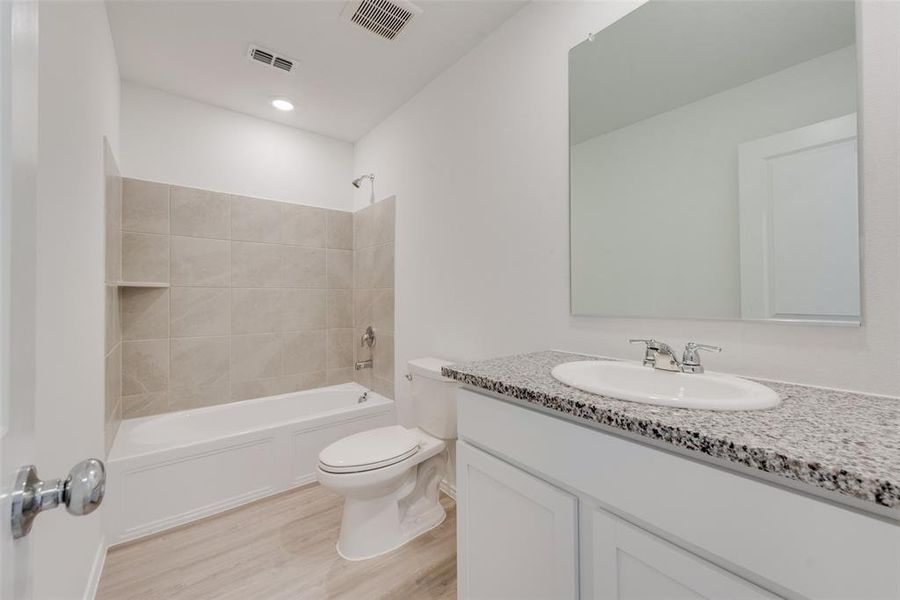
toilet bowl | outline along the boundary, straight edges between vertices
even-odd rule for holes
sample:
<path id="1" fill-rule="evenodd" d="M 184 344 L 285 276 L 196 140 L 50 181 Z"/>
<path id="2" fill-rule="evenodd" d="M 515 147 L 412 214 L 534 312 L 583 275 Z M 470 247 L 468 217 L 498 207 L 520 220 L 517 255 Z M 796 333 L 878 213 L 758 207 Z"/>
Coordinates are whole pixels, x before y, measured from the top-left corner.
<path id="1" fill-rule="evenodd" d="M 439 486 L 448 469 L 449 458 L 445 441 L 454 439 L 456 434 L 455 384 L 440 375 L 440 368 L 449 362 L 427 357 L 409 362 L 413 385 L 412 396 L 418 427 L 409 428 L 397 425 L 368 430 L 343 438 L 320 451 L 317 475 L 320 484 L 344 496 L 343 515 L 336 551 L 347 560 L 362 560 L 375 557 L 395 549 L 443 522 L 446 515 L 439 498 Z"/>

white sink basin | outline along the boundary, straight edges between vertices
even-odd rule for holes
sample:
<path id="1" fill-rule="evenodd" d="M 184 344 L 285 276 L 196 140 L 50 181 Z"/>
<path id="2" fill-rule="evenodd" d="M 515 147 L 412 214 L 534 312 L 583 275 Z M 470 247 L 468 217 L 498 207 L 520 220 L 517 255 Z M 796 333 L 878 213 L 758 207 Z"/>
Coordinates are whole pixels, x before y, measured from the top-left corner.
<path id="1" fill-rule="evenodd" d="M 552 376 L 560 382 L 584 391 L 622 400 L 672 407 L 725 411 L 758 410 L 775 407 L 782 402 L 775 391 L 763 385 L 733 376 L 716 373 L 690 374 L 663 371 L 631 363 L 608 361 L 578 361 L 558 365 L 552 371 Z"/>

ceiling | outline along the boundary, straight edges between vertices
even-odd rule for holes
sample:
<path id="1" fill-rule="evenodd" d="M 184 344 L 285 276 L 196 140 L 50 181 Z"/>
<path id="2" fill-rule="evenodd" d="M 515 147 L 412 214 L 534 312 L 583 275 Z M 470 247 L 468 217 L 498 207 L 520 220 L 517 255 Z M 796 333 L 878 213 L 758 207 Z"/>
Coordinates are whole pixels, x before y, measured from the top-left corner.
<path id="1" fill-rule="evenodd" d="M 121 78 L 211 104 L 348 141 L 358 140 L 524 5 L 522 0 L 415 1 L 424 11 L 412 19 L 398 38 L 390 42 L 340 18 L 345 1 L 179 1 L 109 0 L 107 7 Z M 251 42 L 299 62 L 293 73 L 285 73 L 246 59 Z M 288 114 L 277 111 L 269 104 L 273 96 L 288 96 L 297 108 Z"/>
<path id="2" fill-rule="evenodd" d="M 853 44 L 855 39 L 854 3 L 850 1 L 812 2 L 805 0 L 762 2 L 755 0 L 736 0 L 728 2 L 680 2 L 654 1 L 643 5 L 619 21 L 596 34 L 593 40 L 582 42 L 570 53 L 570 83 L 571 143 L 575 144 L 811 59 Z"/>

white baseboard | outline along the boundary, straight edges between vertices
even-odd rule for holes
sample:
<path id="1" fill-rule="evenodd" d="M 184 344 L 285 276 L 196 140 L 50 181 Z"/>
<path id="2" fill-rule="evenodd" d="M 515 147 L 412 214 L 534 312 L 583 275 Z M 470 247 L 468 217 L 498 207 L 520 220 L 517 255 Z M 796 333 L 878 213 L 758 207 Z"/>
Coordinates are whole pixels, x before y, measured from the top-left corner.
<path id="1" fill-rule="evenodd" d="M 84 596 L 84 600 L 94 600 L 97 593 L 107 553 L 106 536 L 102 536 L 99 544 L 97 550 L 85 591 Z"/>
<path id="2" fill-rule="evenodd" d="M 455 501 L 457 496 L 456 494 L 456 490 L 455 486 L 450 485 L 446 480 L 442 480 L 439 486 L 440 490 Z"/>

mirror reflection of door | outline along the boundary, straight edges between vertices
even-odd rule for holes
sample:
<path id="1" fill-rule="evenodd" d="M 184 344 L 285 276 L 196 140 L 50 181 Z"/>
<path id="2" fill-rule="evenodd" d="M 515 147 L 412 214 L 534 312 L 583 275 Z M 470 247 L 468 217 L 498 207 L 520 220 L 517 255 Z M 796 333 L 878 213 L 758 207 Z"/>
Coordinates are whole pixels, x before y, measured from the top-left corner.
<path id="1" fill-rule="evenodd" d="M 857 114 L 850 114 L 739 145 L 741 270 L 741 316 L 750 319 L 858 321 L 860 317 L 857 160 Z"/>

